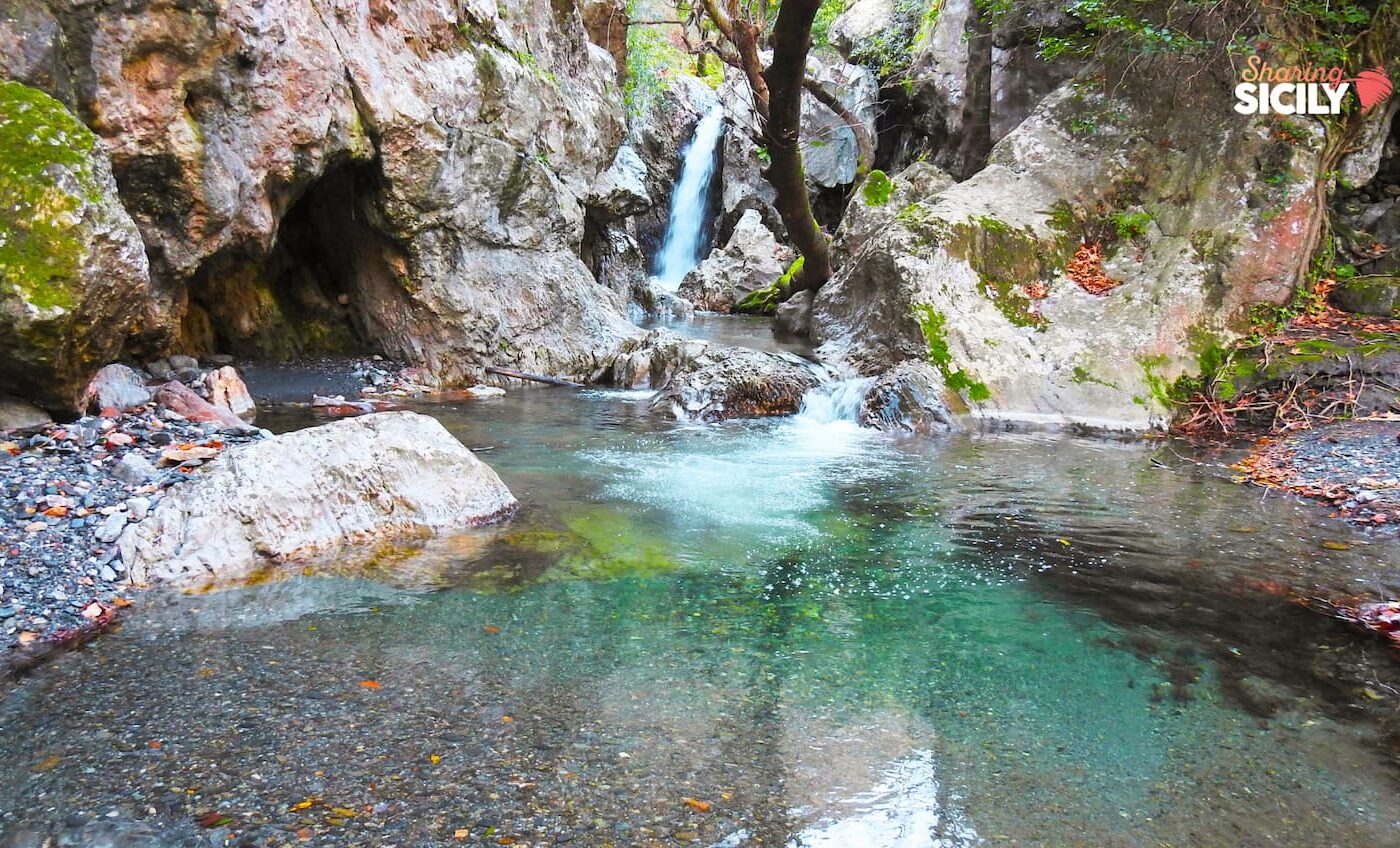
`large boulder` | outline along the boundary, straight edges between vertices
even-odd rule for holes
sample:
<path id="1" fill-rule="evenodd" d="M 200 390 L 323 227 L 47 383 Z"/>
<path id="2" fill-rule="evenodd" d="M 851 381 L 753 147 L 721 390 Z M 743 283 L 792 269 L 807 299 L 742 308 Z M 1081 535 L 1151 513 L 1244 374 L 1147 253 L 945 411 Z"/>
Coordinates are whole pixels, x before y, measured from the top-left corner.
<path id="1" fill-rule="evenodd" d="M 818 293 L 814 307 L 814 333 L 825 356 L 871 376 L 909 359 L 928 361 L 977 416 L 1136 429 L 1162 424 L 1171 404 L 1174 384 L 1218 359 L 1222 346 L 1246 330 L 1250 304 L 1288 300 L 1314 246 L 1321 139 L 1316 132 L 1274 133 L 1266 123 L 1236 115 L 1221 79 L 1204 79 L 1174 100 L 1146 73 L 1109 96 L 1087 76 L 1058 90 L 995 148 L 987 169 L 923 199 L 900 194 L 902 175 L 894 175 L 890 196 L 903 203 L 877 232 L 858 240 L 840 273 Z M 1122 284 L 1103 292 L 1097 283 Z"/>
<path id="2" fill-rule="evenodd" d="M 769 353 L 686 338 L 664 330 L 656 330 L 641 339 L 629 341 L 613 359 L 592 376 L 594 382 L 627 388 L 642 387 L 657 390 L 652 406 L 672 413 L 679 420 L 717 421 L 733 418 L 791 415 L 800 409 L 803 396 L 822 382 L 816 366 L 790 354 Z"/>
<path id="3" fill-rule="evenodd" d="M 59 93 L 91 124 L 110 154 L 122 201 L 141 232 L 157 286 L 171 294 L 186 350 L 279 356 L 373 348 L 428 368 L 445 381 L 474 381 L 493 363 L 544 372 L 580 372 L 630 333 L 620 298 L 597 285 L 577 253 L 584 229 L 584 196 L 611 161 L 626 129 L 614 60 L 589 40 L 575 4 L 536 0 L 442 4 L 433 0 L 286 2 L 192 0 L 186 4 L 142 6 L 139 14 L 107 4 L 51 4 L 60 36 L 53 42 L 75 85 Z M 25 62 L 33 81 L 42 85 L 42 62 Z M 4 20 L 0 44 L 14 40 L 13 22 Z M 139 298 L 111 297 L 126 309 Z"/>
<path id="4" fill-rule="evenodd" d="M 677 293 L 698 309 L 724 313 L 730 313 L 737 304 L 754 291 L 772 285 L 783 273 L 796 256 L 790 247 L 779 244 L 756 210 L 748 210 L 736 225 L 724 247 L 714 251 L 684 278 Z"/>
<path id="5" fill-rule="evenodd" d="M 117 357 L 131 334 L 159 329 L 160 321 L 151 312 L 151 289 L 146 255 L 140 233 L 120 203 L 107 156 L 96 136 L 60 103 L 43 92 L 13 81 L 0 81 L 0 384 L 56 413 L 75 413 L 83 391 L 95 369 Z"/>
<path id="6" fill-rule="evenodd" d="M 368 542 L 441 533 L 494 521 L 509 513 L 517 503 L 500 478 L 430 416 L 397 411 L 347 419 L 229 449 L 186 482 L 171 487 L 144 521 L 127 527 L 118 543 L 133 584 L 187 586 L 242 579 L 259 569 L 334 554 L 353 560 Z"/>

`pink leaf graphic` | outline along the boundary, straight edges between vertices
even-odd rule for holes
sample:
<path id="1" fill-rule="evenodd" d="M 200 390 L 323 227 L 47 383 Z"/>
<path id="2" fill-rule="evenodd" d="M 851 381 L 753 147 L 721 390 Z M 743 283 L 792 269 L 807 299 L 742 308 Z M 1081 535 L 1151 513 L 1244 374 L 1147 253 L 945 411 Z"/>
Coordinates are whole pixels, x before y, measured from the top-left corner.
<path id="1" fill-rule="evenodd" d="M 1354 80 L 1360 100 L 1364 112 L 1369 112 L 1373 108 L 1388 99 L 1393 92 L 1393 86 L 1383 67 L 1378 66 L 1362 71 Z"/>

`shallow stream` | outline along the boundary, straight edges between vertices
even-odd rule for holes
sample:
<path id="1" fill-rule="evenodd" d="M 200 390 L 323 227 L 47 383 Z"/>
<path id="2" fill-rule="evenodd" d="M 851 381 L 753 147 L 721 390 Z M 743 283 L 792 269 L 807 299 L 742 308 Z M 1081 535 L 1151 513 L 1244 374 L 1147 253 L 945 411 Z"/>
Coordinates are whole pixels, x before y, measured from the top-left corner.
<path id="1" fill-rule="evenodd" d="M 0 695 L 0 845 L 39 845 L 37 834 L 54 827 L 75 845 L 467 845 L 930 846 L 1400 846 L 1400 780 L 1382 723 L 1396 701 L 1394 653 L 1286 600 L 1288 590 L 1396 594 L 1400 546 L 1327 522 L 1318 509 L 1231 484 L 1223 461 L 1169 442 L 1102 442 L 1055 435 L 975 434 L 930 441 L 863 431 L 819 403 L 798 418 L 687 427 L 651 414 L 644 393 L 520 389 L 503 398 L 426 408 L 497 469 L 524 505 L 509 523 L 425 546 L 382 546 L 369 579 L 328 565 L 291 578 L 204 596 L 147 596 L 122 630 L 51 664 Z M 273 430 L 309 423 L 296 412 L 263 416 Z"/>

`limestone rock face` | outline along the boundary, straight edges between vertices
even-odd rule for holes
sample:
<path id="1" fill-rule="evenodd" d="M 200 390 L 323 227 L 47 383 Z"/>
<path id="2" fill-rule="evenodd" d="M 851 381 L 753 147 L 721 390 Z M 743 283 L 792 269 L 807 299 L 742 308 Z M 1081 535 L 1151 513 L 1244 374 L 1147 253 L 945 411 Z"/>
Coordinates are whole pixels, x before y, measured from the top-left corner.
<path id="1" fill-rule="evenodd" d="M 591 41 L 605 49 L 612 57 L 617 68 L 619 82 L 623 81 L 626 73 L 628 14 L 626 0 L 584 0 L 581 4 L 581 13 Z"/>
<path id="2" fill-rule="evenodd" d="M 126 529 L 118 542 L 133 584 L 193 586 L 240 579 L 262 567 L 304 560 L 379 540 L 439 533 L 495 521 L 514 508 L 516 501 L 498 476 L 429 416 L 397 411 L 347 419 L 233 448 L 184 483 L 171 487 L 145 520 Z"/>
<path id="3" fill-rule="evenodd" d="M 489 364 L 560 373 L 581 372 L 630 333 L 619 298 L 597 285 L 578 255 L 587 189 L 612 160 L 625 130 L 614 60 L 589 40 L 576 5 L 542 0 L 479 2 L 308 0 L 195 0 L 184 5 L 144 5 L 138 13 L 102 4 L 67 4 L 54 10 L 58 39 L 28 38 L 22 70 L 37 84 L 46 85 L 46 50 L 56 51 L 73 84 L 53 88 L 86 118 L 110 156 L 121 199 L 143 236 L 157 288 L 172 295 L 171 320 L 182 318 L 179 345 L 192 351 L 281 356 L 369 347 L 426 366 L 445 381 L 475 381 Z M 0 44 L 22 38 L 8 21 L 0 23 Z M 155 331 L 146 338 L 153 348 L 164 345 Z"/>
<path id="4" fill-rule="evenodd" d="M 738 222 L 724 247 L 714 251 L 682 280 L 678 294 L 699 309 L 725 313 L 731 312 L 737 303 L 754 291 L 770 285 L 781 276 L 795 257 L 795 252 L 789 247 L 779 244 L 774 236 L 763 224 L 760 214 L 755 210 L 748 210 Z"/>
<path id="5" fill-rule="evenodd" d="M 892 0 L 854 0 L 830 25 L 828 36 L 830 43 L 844 56 L 850 58 L 858 46 L 869 42 L 890 31 L 894 24 L 894 5 Z"/>
<path id="6" fill-rule="evenodd" d="M 94 135 L 63 105 L 42 92 L 12 80 L 0 82 L 0 257 L 0 385 L 57 413 L 75 413 L 86 384 L 97 368 L 116 357 L 132 334 L 160 327 L 162 320 L 153 307 L 158 299 L 152 290 L 141 236 L 119 200 L 106 153 Z"/>
<path id="7" fill-rule="evenodd" d="M 1064 86 L 994 148 L 988 168 L 952 187 L 934 179 L 925 197 L 905 184 L 929 175 L 893 175 L 886 210 L 854 207 L 837 241 L 847 253 L 840 273 L 817 294 L 812 323 L 821 354 L 863 374 L 878 375 L 904 360 L 926 361 L 938 369 L 947 385 L 978 417 L 1134 429 L 1162 424 L 1174 380 L 1200 371 L 1200 362 L 1243 330 L 1250 303 L 1287 301 L 1311 250 L 1321 140 L 1314 136 L 1280 139 L 1264 125 L 1237 116 L 1223 97 L 1199 96 L 1191 110 L 1178 110 L 1149 91 L 1124 89 L 1114 98 L 1088 85 Z M 1067 270 L 1086 234 L 1106 255 L 1100 271 L 1123 284 L 1097 296 L 1080 286 Z M 1081 132 L 1088 115 L 1103 120 L 1091 136 Z"/>
<path id="8" fill-rule="evenodd" d="M 968 25 L 976 0 L 948 0 L 942 3 L 930 27 L 915 32 L 912 64 L 909 73 L 914 135 L 921 137 L 918 144 L 934 153 L 934 164 L 948 167 L 963 135 L 963 109 L 968 88 L 969 50 Z M 1077 30 L 1078 22 L 1064 11 L 1061 4 L 1039 0 L 1033 3 L 1019 3 L 992 32 L 991 102 L 991 140 L 995 144 L 1030 115 L 1040 101 L 1081 69 L 1083 60 L 1070 57 L 1049 62 L 1040 56 L 1040 37 Z"/>

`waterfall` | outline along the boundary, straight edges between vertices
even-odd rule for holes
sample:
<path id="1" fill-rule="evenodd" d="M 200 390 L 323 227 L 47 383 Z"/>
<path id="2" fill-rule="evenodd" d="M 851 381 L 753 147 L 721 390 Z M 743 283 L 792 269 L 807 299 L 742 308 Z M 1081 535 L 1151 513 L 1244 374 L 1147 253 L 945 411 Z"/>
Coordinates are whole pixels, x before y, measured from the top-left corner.
<path id="1" fill-rule="evenodd" d="M 802 422 L 816 424 L 830 424 L 842 422 L 855 423 L 858 419 L 860 409 L 865 396 L 873 382 L 873 378 L 854 378 L 826 382 L 810 390 L 804 395 L 797 419 Z"/>
<path id="2" fill-rule="evenodd" d="M 697 124 L 694 134 L 682 153 L 682 166 L 679 178 L 673 190 L 668 222 L 661 248 L 655 260 L 655 275 L 666 290 L 675 291 L 687 273 L 700 263 L 709 191 L 715 168 L 716 148 L 723 135 L 723 108 L 717 104 Z"/>

